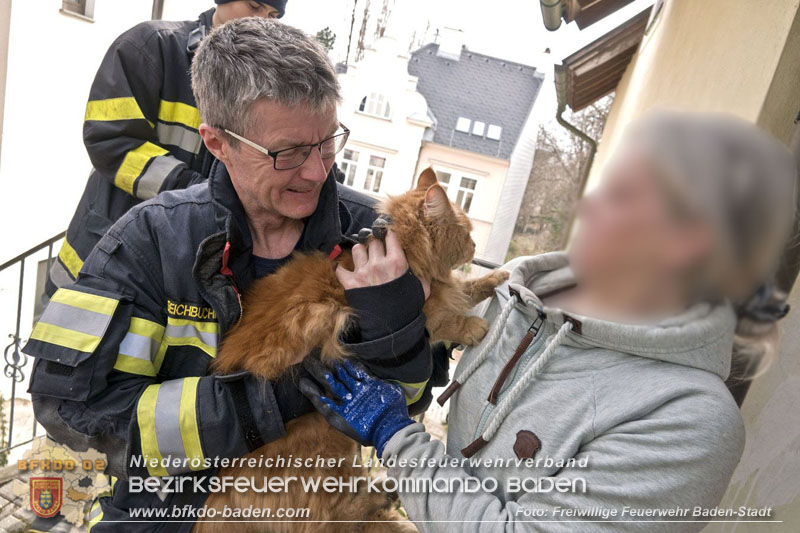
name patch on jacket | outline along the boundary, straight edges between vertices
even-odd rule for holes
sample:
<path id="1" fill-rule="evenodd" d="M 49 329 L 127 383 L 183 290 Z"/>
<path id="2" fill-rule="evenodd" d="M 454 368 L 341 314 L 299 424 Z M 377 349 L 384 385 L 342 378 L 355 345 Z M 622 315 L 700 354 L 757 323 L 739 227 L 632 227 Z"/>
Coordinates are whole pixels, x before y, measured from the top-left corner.
<path id="1" fill-rule="evenodd" d="M 216 321 L 217 316 L 212 307 L 186 303 L 178 303 L 168 300 L 167 303 L 167 312 L 169 316 L 176 318 L 190 318 L 200 320 Z"/>

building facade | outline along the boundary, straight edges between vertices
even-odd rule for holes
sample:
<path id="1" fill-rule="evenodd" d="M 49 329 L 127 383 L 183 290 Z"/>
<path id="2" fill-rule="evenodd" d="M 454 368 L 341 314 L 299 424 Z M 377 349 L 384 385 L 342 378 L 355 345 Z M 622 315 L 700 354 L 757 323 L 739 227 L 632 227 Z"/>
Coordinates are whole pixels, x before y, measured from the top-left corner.
<path id="1" fill-rule="evenodd" d="M 427 167 L 433 167 L 452 200 L 466 211 L 473 223 L 477 257 L 497 263 L 504 261 L 532 163 L 536 137 L 536 125 L 531 112 L 543 80 L 535 68 L 472 52 L 457 40 L 459 33 L 451 30 L 452 38 L 443 38 L 441 43 L 427 45 L 409 55 L 394 37 L 379 38 L 361 60 L 339 76 L 345 97 L 339 117 L 352 131 L 348 145 L 338 160 L 348 185 L 378 197 L 405 192 L 414 186 L 416 176 Z"/>

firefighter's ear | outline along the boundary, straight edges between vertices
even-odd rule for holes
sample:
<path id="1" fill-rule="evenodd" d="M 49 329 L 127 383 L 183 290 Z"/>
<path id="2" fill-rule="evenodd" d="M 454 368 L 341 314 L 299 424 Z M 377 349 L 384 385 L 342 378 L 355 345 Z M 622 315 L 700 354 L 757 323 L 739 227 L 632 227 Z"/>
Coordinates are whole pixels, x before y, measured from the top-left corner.
<path id="1" fill-rule="evenodd" d="M 199 132 L 207 149 L 218 159 L 228 166 L 229 161 L 229 156 L 232 148 L 226 135 L 222 129 L 210 126 L 206 123 L 202 123 L 199 128 Z"/>

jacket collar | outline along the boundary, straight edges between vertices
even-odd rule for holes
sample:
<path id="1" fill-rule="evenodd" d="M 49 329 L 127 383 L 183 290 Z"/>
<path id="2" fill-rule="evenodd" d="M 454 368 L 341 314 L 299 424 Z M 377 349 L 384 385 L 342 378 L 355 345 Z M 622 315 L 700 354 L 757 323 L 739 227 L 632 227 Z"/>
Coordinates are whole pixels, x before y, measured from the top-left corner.
<path id="1" fill-rule="evenodd" d="M 236 280 L 242 288 L 246 288 L 252 280 L 252 239 L 244 210 L 232 183 L 226 167 L 221 161 L 215 161 L 212 167 L 209 182 L 210 193 L 215 207 L 215 214 L 217 225 L 220 229 L 224 229 L 230 248 L 228 267 L 233 271 Z M 334 171 L 332 169 L 323 185 L 316 210 L 306 221 L 299 250 L 320 250 L 328 254 L 342 241 L 342 228 L 349 224 L 349 212 L 340 205 Z"/>
<path id="2" fill-rule="evenodd" d="M 199 46 L 201 42 L 210 31 L 213 25 L 213 16 L 215 12 L 215 8 L 212 8 L 207 11 L 200 14 L 198 18 L 198 25 L 189 35 L 187 45 L 187 53 L 192 56 Z"/>

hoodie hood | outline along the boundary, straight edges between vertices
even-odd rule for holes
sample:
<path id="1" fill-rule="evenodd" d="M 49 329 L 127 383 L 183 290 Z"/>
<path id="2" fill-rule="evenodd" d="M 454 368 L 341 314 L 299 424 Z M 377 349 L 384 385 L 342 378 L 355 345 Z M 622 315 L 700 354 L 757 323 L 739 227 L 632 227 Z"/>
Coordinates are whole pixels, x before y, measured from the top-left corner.
<path id="1" fill-rule="evenodd" d="M 699 369 L 714 373 L 724 380 L 729 374 L 736 318 L 731 306 L 725 303 L 713 304 L 706 302 L 697 303 L 679 315 L 651 324 L 622 324 L 564 312 L 560 309 L 544 305 L 540 297 L 575 284 L 575 277 L 569 265 L 568 256 L 564 251 L 517 259 L 507 266 L 511 269 L 506 298 L 513 294 L 518 297 L 517 310 L 527 314 L 535 314 L 541 311 L 557 326 L 570 321 L 573 326 L 568 343 L 587 348 L 602 348 Z"/>
<path id="2" fill-rule="evenodd" d="M 641 325 L 622 324 L 579 315 L 544 305 L 540 296 L 574 285 L 575 281 L 566 252 L 559 252 L 514 260 L 503 268 L 511 271 L 508 283 L 496 289 L 500 311 L 494 320 L 489 333 L 478 348 L 477 355 L 468 357 L 465 365 L 460 364 L 454 379 L 437 400 L 443 405 L 489 358 L 495 358 L 501 338 L 517 337 L 519 344 L 498 375 L 488 397 L 490 403 L 495 406 L 477 438 L 460 451 L 464 457 L 470 457 L 486 446 L 538 376 L 569 365 L 568 361 L 558 355 L 560 347 L 571 347 L 588 356 L 571 360 L 581 368 L 597 368 L 619 359 L 620 355 L 639 357 L 709 372 L 724 380 L 729 373 L 735 321 L 733 310 L 725 304 L 698 303 L 680 315 L 653 324 Z M 520 372 L 516 371 L 524 354 L 533 346 L 534 340 L 542 338 L 542 331 L 553 331 L 541 345 L 539 355 Z M 520 331 L 520 323 L 529 325 L 524 333 Z"/>

